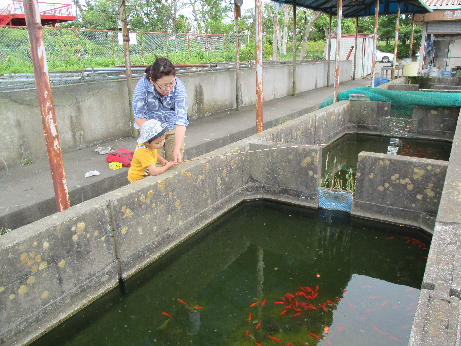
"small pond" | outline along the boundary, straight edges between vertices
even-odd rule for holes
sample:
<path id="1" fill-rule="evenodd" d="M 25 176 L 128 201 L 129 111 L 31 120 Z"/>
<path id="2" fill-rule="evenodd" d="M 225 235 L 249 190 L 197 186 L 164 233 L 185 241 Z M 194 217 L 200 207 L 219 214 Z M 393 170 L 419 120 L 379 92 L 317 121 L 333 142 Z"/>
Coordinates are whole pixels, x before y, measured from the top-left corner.
<path id="1" fill-rule="evenodd" d="M 116 288 L 34 342 L 33 345 L 98 345 L 204 345 L 327 345 L 382 346 L 407 344 L 417 305 L 431 237 L 419 230 L 381 223 L 372 223 L 352 217 L 348 213 L 309 209 L 264 201 L 254 201 L 241 204 L 127 280 L 123 286 Z"/>
<path id="2" fill-rule="evenodd" d="M 363 151 L 388 154 L 448 161 L 450 156 L 452 143 L 447 141 L 425 140 L 406 138 L 398 138 L 382 136 L 361 134 L 346 134 L 334 142 L 327 146 L 322 151 L 322 179 L 321 186 L 343 190 L 353 191 L 359 153 Z"/>

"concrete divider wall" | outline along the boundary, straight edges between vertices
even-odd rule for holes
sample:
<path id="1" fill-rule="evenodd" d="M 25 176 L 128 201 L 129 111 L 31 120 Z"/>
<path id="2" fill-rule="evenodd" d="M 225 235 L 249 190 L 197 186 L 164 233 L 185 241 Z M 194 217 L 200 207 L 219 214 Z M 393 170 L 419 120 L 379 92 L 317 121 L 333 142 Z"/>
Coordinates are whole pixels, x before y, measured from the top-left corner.
<path id="1" fill-rule="evenodd" d="M 452 140 L 455 132 L 460 111 L 460 107 L 424 107 L 414 106 L 412 118 L 413 119 L 418 121 L 417 136 L 420 137 L 425 137 L 441 139 Z"/>
<path id="2" fill-rule="evenodd" d="M 62 319 L 95 297 L 115 286 L 118 280 L 118 273 L 106 198 L 97 198 L 55 215 L 48 217 L 0 237 L 0 257 L 2 265 L 0 271 L 0 343 L 9 345 L 22 344 L 45 328 Z"/>
<path id="3" fill-rule="evenodd" d="M 448 162 L 444 161 L 366 152 L 360 152 L 358 159 L 356 185 L 356 192 L 353 200 L 352 215 L 419 227 L 432 234 L 444 183 Z"/>
<path id="4" fill-rule="evenodd" d="M 104 141 L 131 135 L 127 88 L 124 79 L 98 82 L 60 86 L 52 89 L 60 143 L 62 150 L 73 150 Z M 47 154 L 36 90 L 28 90 L 0 92 L 1 109 L 0 118 L 3 125 L 0 129 L 0 137 L 2 141 L 0 148 L 0 157 L 9 165 L 18 164 L 46 156 Z M 192 73 L 179 73 L 178 77 L 184 82 L 188 95 L 188 110 L 190 119 L 197 119 L 228 110 L 236 108 L 236 92 L 235 69 Z M 265 101 L 292 94 L 292 64 L 264 64 L 264 90 L 263 95 Z M 304 62 L 297 64 L 296 92 L 302 92 L 326 86 L 326 62 Z M 256 103 L 256 80 L 254 68 L 240 68 L 241 106 L 248 106 Z M 340 81 L 350 80 L 351 61 L 343 61 L 340 66 Z M 333 80 L 334 67 L 332 70 L 331 80 Z M 134 79 L 133 84 L 137 83 L 138 79 Z"/>
<path id="5" fill-rule="evenodd" d="M 409 346 L 460 345 L 461 311 L 460 301 L 461 297 L 461 214 L 460 186 L 461 176 L 459 167 L 461 166 L 461 118 L 459 118 L 453 144 L 438 212 L 431 245 L 429 252 L 418 305 L 410 338 Z"/>

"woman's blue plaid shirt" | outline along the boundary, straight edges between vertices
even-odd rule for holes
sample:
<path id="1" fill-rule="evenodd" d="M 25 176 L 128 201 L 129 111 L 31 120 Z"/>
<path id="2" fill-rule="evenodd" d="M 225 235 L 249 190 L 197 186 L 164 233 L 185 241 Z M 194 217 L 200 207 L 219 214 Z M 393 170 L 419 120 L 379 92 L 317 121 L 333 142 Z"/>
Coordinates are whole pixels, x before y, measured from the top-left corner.
<path id="1" fill-rule="evenodd" d="M 189 124 L 188 117 L 188 113 L 187 94 L 184 85 L 181 80 L 175 77 L 175 85 L 171 91 L 167 96 L 161 97 L 156 91 L 153 84 L 144 76 L 138 82 L 134 90 L 132 104 L 135 118 L 157 119 L 162 123 L 166 123 L 168 130 L 172 130 L 177 125 L 187 126 Z"/>

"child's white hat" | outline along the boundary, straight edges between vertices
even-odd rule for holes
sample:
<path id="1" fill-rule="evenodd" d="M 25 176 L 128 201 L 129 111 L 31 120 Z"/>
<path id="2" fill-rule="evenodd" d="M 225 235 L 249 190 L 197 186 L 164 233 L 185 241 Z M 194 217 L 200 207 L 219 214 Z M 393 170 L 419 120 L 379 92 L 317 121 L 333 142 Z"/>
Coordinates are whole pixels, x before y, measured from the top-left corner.
<path id="1" fill-rule="evenodd" d="M 166 132 L 166 125 L 161 123 L 157 120 L 154 119 L 148 120 L 142 124 L 141 131 L 141 135 L 136 142 L 141 143 L 145 143 L 151 141 L 151 140 L 161 136 L 162 135 Z"/>

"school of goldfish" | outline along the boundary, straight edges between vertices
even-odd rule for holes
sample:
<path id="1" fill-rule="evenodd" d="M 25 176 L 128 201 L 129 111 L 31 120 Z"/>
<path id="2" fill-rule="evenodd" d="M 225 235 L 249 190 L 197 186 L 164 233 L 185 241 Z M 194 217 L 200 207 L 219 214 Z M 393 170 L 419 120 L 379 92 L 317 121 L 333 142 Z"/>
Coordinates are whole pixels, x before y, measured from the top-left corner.
<path id="1" fill-rule="evenodd" d="M 294 294 L 288 293 L 282 296 L 278 296 L 272 303 L 280 306 L 280 316 L 287 318 L 299 318 L 308 317 L 310 312 L 315 311 L 323 313 L 330 313 L 343 298 L 347 290 L 343 290 L 343 296 L 335 298 L 334 301 L 320 299 L 319 294 L 319 286 L 317 285 L 314 289 L 308 286 L 301 286 Z M 245 338 L 249 338 L 256 346 L 263 346 L 264 341 L 281 343 L 280 344 L 286 346 L 294 346 L 294 344 L 288 340 L 283 340 L 276 336 L 264 333 L 253 333 L 262 327 L 262 320 L 258 321 L 254 319 L 254 315 L 250 312 L 247 319 L 249 326 L 245 333 Z M 328 334 L 330 330 L 330 326 L 324 326 L 322 335 L 311 332 L 309 334 L 314 339 L 322 339 L 327 338 L 329 346 L 332 344 Z M 408 237 L 404 237 L 406 242 L 424 250 L 428 250 L 427 245 L 417 239 Z M 402 342 L 402 341 L 386 332 L 379 329 L 373 325 L 373 330 L 395 342 Z M 179 303 L 185 305 L 188 310 L 195 311 L 206 308 L 202 306 L 192 306 L 178 298 Z M 249 305 L 250 309 L 266 305 L 266 298 L 255 302 Z M 408 294 L 408 296 L 416 300 L 408 306 L 406 310 L 410 310 L 416 309 L 417 298 L 412 295 Z M 364 314 L 375 312 L 378 309 L 365 309 Z M 174 316 L 164 311 L 161 313 L 170 319 Z M 334 332 L 340 332 L 347 328 L 343 325 Z M 376 296 L 368 296 L 369 299 L 376 300 L 381 297 Z M 349 301 L 348 306 L 352 309 L 357 308 Z M 388 303 L 383 301 L 380 307 L 385 307 Z M 363 316 L 358 319 L 362 322 L 367 317 Z M 387 237 L 386 240 L 393 240 L 395 237 Z M 412 326 L 403 326 L 402 329 L 410 328 Z M 363 288 L 371 289 L 371 286 L 363 286 Z M 401 305 L 397 305 L 392 308 L 397 309 Z M 317 279 L 321 274 L 316 274 Z M 407 291 L 412 290 L 410 287 Z"/>

